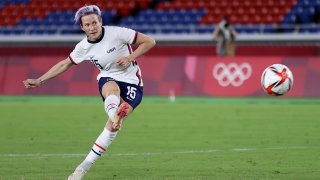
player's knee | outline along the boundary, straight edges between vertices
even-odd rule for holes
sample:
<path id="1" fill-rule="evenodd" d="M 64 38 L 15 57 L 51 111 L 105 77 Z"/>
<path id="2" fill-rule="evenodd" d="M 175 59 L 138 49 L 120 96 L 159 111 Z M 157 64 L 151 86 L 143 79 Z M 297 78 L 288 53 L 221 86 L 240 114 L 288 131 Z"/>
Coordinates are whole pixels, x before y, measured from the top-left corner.
<path id="1" fill-rule="evenodd" d="M 114 94 L 116 95 L 120 95 L 120 89 L 117 83 L 113 81 L 108 81 L 110 82 L 105 83 L 102 88 L 102 93 L 105 98 L 106 98 L 110 95 Z"/>
<path id="2" fill-rule="evenodd" d="M 106 112 L 110 118 L 113 118 L 114 114 L 120 103 L 120 98 L 116 95 L 112 94 L 110 95 L 105 98 L 104 105 L 105 108 L 104 108 Z"/>

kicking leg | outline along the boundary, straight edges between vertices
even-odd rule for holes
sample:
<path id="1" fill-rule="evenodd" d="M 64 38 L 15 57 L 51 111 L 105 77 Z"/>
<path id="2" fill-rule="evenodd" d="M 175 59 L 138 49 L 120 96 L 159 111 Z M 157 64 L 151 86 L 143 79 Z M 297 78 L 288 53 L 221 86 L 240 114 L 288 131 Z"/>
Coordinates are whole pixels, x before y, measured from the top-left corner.
<path id="1" fill-rule="evenodd" d="M 117 132 L 120 128 L 125 117 L 132 112 L 132 107 L 121 99 L 121 104 L 119 107 L 120 101 L 120 90 L 118 86 L 115 82 L 111 81 L 106 83 L 103 87 L 102 91 L 105 96 L 105 103 L 104 101 L 105 110 L 109 117 L 105 127 L 95 142 L 92 148 L 89 153 L 85 159 L 75 170 L 69 177 L 68 180 L 81 180 L 83 177 L 89 170 L 92 166 L 101 156 L 104 153 L 115 138 L 117 134 Z"/>
<path id="2" fill-rule="evenodd" d="M 128 103 L 124 102 L 119 106 L 119 108 L 117 110 L 113 120 L 112 129 L 113 131 L 117 131 L 121 129 L 121 126 L 124 120 L 129 114 L 130 113 L 131 113 L 133 109 Z"/>
<path id="3" fill-rule="evenodd" d="M 102 93 L 105 99 L 104 104 L 105 110 L 110 120 L 114 121 L 113 120 L 119 105 L 120 105 L 120 89 L 116 82 L 112 81 L 108 81 L 110 82 L 105 83 L 102 88 Z"/>

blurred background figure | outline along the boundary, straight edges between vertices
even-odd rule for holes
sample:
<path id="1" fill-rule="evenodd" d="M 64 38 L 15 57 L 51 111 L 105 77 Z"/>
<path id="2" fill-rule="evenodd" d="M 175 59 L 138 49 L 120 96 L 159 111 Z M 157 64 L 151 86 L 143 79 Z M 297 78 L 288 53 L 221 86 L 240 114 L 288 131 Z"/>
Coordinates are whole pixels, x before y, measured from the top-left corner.
<path id="1" fill-rule="evenodd" d="M 234 56 L 235 54 L 235 39 L 237 35 L 237 34 L 234 28 L 231 26 L 229 21 L 227 17 L 224 17 L 219 23 L 216 27 L 213 33 L 213 37 L 216 41 L 217 39 L 217 45 L 216 47 L 217 51 L 217 55 L 222 56 Z"/>

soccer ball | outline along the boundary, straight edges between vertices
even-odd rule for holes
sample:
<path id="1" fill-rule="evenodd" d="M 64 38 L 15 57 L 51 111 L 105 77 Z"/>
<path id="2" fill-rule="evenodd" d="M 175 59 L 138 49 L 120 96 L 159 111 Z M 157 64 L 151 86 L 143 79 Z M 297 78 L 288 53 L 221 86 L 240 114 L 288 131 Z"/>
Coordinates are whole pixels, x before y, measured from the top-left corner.
<path id="1" fill-rule="evenodd" d="M 282 64 L 273 64 L 265 69 L 261 77 L 261 84 L 264 91 L 270 95 L 279 96 L 286 94 L 292 87 L 293 85 L 293 75 L 292 73 L 288 67 Z"/>

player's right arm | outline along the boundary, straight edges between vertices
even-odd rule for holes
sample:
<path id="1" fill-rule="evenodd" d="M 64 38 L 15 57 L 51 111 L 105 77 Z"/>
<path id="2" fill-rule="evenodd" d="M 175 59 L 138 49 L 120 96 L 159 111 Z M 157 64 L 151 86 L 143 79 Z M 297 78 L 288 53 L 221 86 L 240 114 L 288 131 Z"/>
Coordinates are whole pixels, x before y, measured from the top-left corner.
<path id="1" fill-rule="evenodd" d="M 27 79 L 23 81 L 24 84 L 26 88 L 34 88 L 39 86 L 48 80 L 55 77 L 69 69 L 73 64 L 69 57 L 61 61 L 56 64 L 51 68 L 44 74 L 40 77 L 36 79 Z"/>

